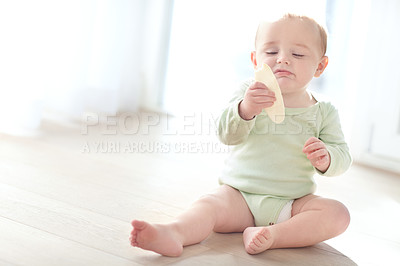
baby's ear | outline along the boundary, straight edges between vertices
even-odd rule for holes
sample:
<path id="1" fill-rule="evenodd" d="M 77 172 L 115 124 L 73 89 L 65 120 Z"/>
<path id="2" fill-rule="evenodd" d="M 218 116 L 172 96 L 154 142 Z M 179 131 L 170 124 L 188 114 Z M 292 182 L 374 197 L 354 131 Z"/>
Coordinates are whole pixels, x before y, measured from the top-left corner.
<path id="1" fill-rule="evenodd" d="M 251 60 L 253 64 L 254 69 L 258 68 L 257 67 L 256 52 L 257 51 L 252 51 L 251 54 Z"/>
<path id="2" fill-rule="evenodd" d="M 318 65 L 318 67 L 315 72 L 314 77 L 318 77 L 321 76 L 328 64 L 328 58 L 327 56 L 323 56 Z"/>

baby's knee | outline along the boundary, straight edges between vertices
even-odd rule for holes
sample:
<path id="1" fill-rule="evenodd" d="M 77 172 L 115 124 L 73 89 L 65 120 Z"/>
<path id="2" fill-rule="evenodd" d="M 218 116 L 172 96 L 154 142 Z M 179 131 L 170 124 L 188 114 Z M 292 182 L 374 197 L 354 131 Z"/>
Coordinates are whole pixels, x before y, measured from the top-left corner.
<path id="1" fill-rule="evenodd" d="M 350 214 L 347 208 L 343 203 L 336 201 L 334 201 L 334 203 L 332 207 L 332 218 L 333 226 L 335 230 L 337 235 L 338 235 L 344 232 L 348 227 L 350 223 Z"/>
<path id="2" fill-rule="evenodd" d="M 208 205 L 218 210 L 222 210 L 226 208 L 227 202 L 228 204 L 227 199 L 229 199 L 228 195 L 230 191 L 228 190 L 233 190 L 233 188 L 226 186 L 221 186 L 215 191 L 211 193 L 203 195 L 203 196 L 199 198 L 197 202 L 203 204 Z"/>
<path id="3" fill-rule="evenodd" d="M 196 204 L 204 206 L 202 207 L 214 211 L 212 212 L 216 212 L 220 207 L 219 205 L 221 205 L 221 200 L 217 195 L 211 194 L 207 194 L 202 196 L 194 203 Z"/>
<path id="4" fill-rule="evenodd" d="M 217 201 L 218 200 L 216 196 L 212 194 L 204 194 L 206 195 L 202 195 L 197 201 L 199 203 L 214 205 Z"/>

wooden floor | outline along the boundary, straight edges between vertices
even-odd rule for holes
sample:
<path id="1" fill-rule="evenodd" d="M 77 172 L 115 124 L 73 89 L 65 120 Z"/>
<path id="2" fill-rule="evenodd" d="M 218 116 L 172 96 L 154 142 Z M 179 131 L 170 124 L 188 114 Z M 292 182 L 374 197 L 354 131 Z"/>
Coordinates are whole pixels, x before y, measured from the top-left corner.
<path id="1" fill-rule="evenodd" d="M 134 218 L 155 222 L 166 222 L 181 212 L 200 196 L 218 186 L 217 178 L 227 152 L 226 147 L 219 145 L 212 134 L 193 135 L 186 132 L 168 133 L 156 127 L 138 133 L 113 135 L 103 128 L 90 128 L 87 135 L 81 126 L 59 125 L 44 121 L 41 133 L 35 137 L 20 137 L 0 135 L 0 265 L 317 265 L 400 265 L 400 176 L 370 169 L 355 165 L 342 177 L 330 178 L 315 177 L 319 185 L 318 194 L 337 199 L 348 205 L 352 216 L 352 222 L 346 234 L 309 248 L 271 250 L 255 256 L 248 255 L 243 248 L 241 234 L 213 234 L 200 244 L 186 247 L 182 256 L 178 258 L 170 258 L 129 246 L 130 221 Z"/>

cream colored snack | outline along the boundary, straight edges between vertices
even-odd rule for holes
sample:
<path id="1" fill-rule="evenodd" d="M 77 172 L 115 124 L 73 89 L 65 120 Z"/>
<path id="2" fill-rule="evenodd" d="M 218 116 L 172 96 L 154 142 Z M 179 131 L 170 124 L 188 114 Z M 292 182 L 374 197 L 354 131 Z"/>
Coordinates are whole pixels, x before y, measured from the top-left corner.
<path id="1" fill-rule="evenodd" d="M 273 122 L 278 124 L 283 122 L 285 118 L 285 109 L 283 100 L 280 88 L 278 83 L 271 69 L 267 64 L 263 64 L 261 68 L 256 69 L 255 74 L 255 80 L 263 83 L 271 90 L 275 93 L 276 100 L 272 106 L 268 108 L 264 108 L 270 118 Z"/>

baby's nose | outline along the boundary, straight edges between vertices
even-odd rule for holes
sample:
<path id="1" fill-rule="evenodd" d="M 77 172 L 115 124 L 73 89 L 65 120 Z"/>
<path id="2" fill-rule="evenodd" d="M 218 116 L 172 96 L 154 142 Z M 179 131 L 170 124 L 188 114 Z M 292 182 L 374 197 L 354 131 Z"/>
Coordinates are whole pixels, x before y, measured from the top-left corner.
<path id="1" fill-rule="evenodd" d="M 279 54 L 277 58 L 277 63 L 279 64 L 283 64 L 281 63 L 289 65 L 290 63 L 289 59 L 285 54 L 281 53 L 282 54 Z"/>

